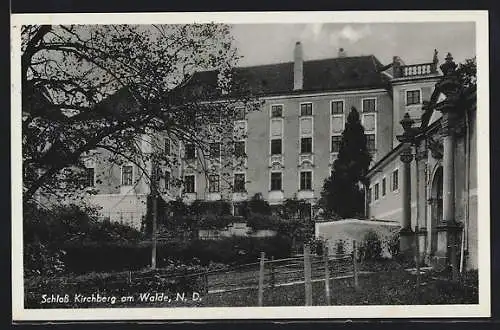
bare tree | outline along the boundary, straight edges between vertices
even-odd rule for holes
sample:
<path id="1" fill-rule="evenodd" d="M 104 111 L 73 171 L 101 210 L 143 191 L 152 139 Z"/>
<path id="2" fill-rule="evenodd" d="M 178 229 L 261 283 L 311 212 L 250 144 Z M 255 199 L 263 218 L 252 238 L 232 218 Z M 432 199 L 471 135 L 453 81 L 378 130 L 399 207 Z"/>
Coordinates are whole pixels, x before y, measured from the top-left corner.
<path id="1" fill-rule="evenodd" d="M 205 150 L 208 141 L 225 138 L 234 139 L 232 127 L 235 104 L 246 106 L 253 103 L 244 86 L 236 84 L 232 78 L 233 68 L 238 58 L 228 26 L 221 24 L 191 24 L 187 25 L 120 25 L 22 26 L 22 105 L 24 200 L 28 200 L 39 190 L 59 192 L 63 182 L 65 194 L 72 190 L 67 184 L 77 183 L 81 173 L 68 168 L 83 168 L 82 157 L 98 148 L 108 151 L 110 163 L 126 158 L 140 165 L 145 163 L 144 157 L 151 157 L 155 153 L 142 153 L 142 136 L 160 131 L 177 140 L 195 143 Z M 166 163 L 172 159 L 162 159 Z"/>

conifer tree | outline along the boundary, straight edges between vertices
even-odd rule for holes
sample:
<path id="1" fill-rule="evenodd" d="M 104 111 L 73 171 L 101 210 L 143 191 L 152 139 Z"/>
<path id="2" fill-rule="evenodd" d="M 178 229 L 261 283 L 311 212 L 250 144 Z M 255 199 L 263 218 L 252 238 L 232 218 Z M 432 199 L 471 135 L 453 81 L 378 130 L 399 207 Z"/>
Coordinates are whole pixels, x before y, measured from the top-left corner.
<path id="1" fill-rule="evenodd" d="M 355 217 L 363 214 L 365 205 L 363 187 L 366 186 L 366 176 L 371 160 L 371 156 L 367 148 L 367 140 L 364 132 L 364 128 L 361 123 L 359 114 L 355 107 L 352 107 L 347 119 L 343 133 L 337 159 L 334 162 L 331 176 L 325 179 L 319 203 L 327 216 L 337 216 L 343 218 Z"/>

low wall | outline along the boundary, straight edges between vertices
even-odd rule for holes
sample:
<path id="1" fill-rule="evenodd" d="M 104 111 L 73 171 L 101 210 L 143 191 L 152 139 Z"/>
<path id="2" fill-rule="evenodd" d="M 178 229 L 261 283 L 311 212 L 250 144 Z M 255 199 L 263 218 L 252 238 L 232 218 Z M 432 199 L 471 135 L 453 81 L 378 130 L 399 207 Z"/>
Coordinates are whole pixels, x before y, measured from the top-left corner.
<path id="1" fill-rule="evenodd" d="M 216 239 L 226 237 L 238 236 L 241 237 L 245 236 L 254 237 L 268 237 L 275 236 L 276 232 L 271 230 L 261 230 L 253 231 L 244 223 L 233 223 L 226 228 L 222 230 L 199 230 L 199 239 Z"/>
<path id="2" fill-rule="evenodd" d="M 135 228 L 140 230 L 142 219 L 147 214 L 147 195 L 145 194 L 126 195 L 116 194 L 99 194 L 91 196 L 89 202 L 93 205 L 98 207 L 100 216 L 108 219 L 113 222 L 118 222 Z"/>
<path id="3" fill-rule="evenodd" d="M 344 241 L 344 248 L 346 253 L 352 253 L 352 241 L 355 240 L 359 244 L 363 241 L 364 237 L 368 231 L 375 231 L 378 235 L 382 242 L 388 241 L 395 231 L 399 231 L 400 227 L 399 223 L 397 222 L 371 220 L 343 219 L 345 220 L 315 223 L 315 237 L 326 241 L 330 254 L 336 254 L 336 243 L 341 240 Z M 386 244 L 382 244 L 383 251 L 382 254 L 386 257 L 391 257 Z"/>

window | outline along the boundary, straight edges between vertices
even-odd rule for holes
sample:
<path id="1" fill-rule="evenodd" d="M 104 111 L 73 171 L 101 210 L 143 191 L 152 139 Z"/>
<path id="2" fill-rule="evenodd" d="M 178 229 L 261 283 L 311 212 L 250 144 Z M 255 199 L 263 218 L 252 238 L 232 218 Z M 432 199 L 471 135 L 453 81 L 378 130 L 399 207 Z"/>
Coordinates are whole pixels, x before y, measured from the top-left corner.
<path id="1" fill-rule="evenodd" d="M 220 158 L 221 154 L 221 146 L 219 142 L 215 142 L 217 143 L 211 143 L 210 146 L 210 157 L 213 158 Z"/>
<path id="2" fill-rule="evenodd" d="M 420 90 L 415 90 L 411 91 L 407 91 L 406 94 L 406 105 L 420 104 L 421 103 L 420 98 Z"/>
<path id="3" fill-rule="evenodd" d="M 184 176 L 184 184 L 185 192 L 188 193 L 195 193 L 195 176 L 193 175 L 188 175 Z"/>
<path id="4" fill-rule="evenodd" d="M 304 137 L 306 138 L 301 138 L 301 153 L 312 153 L 312 138 L 310 137 Z"/>
<path id="5" fill-rule="evenodd" d="M 331 139 L 331 152 L 334 153 L 338 153 L 340 149 L 341 144 L 342 136 L 332 136 Z"/>
<path id="6" fill-rule="evenodd" d="M 234 120 L 237 121 L 245 120 L 246 112 L 244 107 L 236 107 L 235 110 L 234 117 L 235 115 Z"/>
<path id="7" fill-rule="evenodd" d="M 368 189 L 367 198 L 368 203 L 371 203 L 372 201 L 372 189 L 371 187 Z"/>
<path id="8" fill-rule="evenodd" d="M 95 173 L 95 169 L 91 167 L 87 168 L 86 167 L 85 180 L 85 186 L 88 187 L 94 187 L 95 185 L 95 179 L 94 181 Z"/>
<path id="9" fill-rule="evenodd" d="M 376 148 L 375 141 L 375 134 L 365 134 L 367 143 L 367 147 L 368 151 L 375 151 L 375 146 Z"/>
<path id="10" fill-rule="evenodd" d="M 132 185 L 133 181 L 133 167 L 130 165 L 124 165 L 126 166 L 122 166 L 122 185 L 127 186 L 128 186 Z"/>
<path id="11" fill-rule="evenodd" d="M 368 114 L 363 114 L 362 117 L 362 124 L 365 130 L 365 132 L 375 132 L 376 130 L 376 115 L 375 113 L 372 113 Z"/>
<path id="12" fill-rule="evenodd" d="M 245 186 L 245 174 L 235 174 L 234 177 L 234 192 L 244 192 L 246 191 Z"/>
<path id="13" fill-rule="evenodd" d="M 368 99 L 363 99 L 362 104 L 362 112 L 375 112 L 376 110 L 376 99 L 372 98 Z"/>
<path id="14" fill-rule="evenodd" d="M 337 114 L 343 114 L 344 112 L 344 102 L 342 101 L 332 101 L 331 104 L 331 113 L 332 115 Z"/>
<path id="15" fill-rule="evenodd" d="M 213 193 L 221 191 L 220 190 L 220 180 L 219 175 L 209 175 L 209 192 Z"/>
<path id="16" fill-rule="evenodd" d="M 278 172 L 274 172 L 272 173 L 271 174 L 271 191 L 280 191 L 282 188 L 282 174 Z"/>
<path id="17" fill-rule="evenodd" d="M 170 143 L 170 139 L 169 138 L 165 138 L 164 145 L 164 153 L 167 155 L 169 155 L 171 151 Z"/>
<path id="18" fill-rule="evenodd" d="M 398 190 L 399 185 L 398 178 L 398 171 L 397 169 L 393 171 L 392 176 L 392 190 L 394 191 Z"/>
<path id="19" fill-rule="evenodd" d="M 271 117 L 275 118 L 276 117 L 282 117 L 283 115 L 283 106 L 281 105 L 272 105 L 271 108 Z"/>
<path id="20" fill-rule="evenodd" d="M 188 159 L 194 159 L 195 157 L 195 146 L 192 144 L 186 144 L 185 147 L 185 158 Z"/>
<path id="21" fill-rule="evenodd" d="M 385 196 L 386 194 L 386 180 L 385 176 L 382 180 L 382 196 Z"/>
<path id="22" fill-rule="evenodd" d="M 379 183 L 376 183 L 374 187 L 374 199 L 376 202 L 379 198 Z"/>
<path id="23" fill-rule="evenodd" d="M 303 116 L 312 116 L 312 103 L 302 103 L 304 104 L 300 104 L 300 115 Z"/>
<path id="24" fill-rule="evenodd" d="M 234 143 L 234 155 L 237 157 L 241 157 L 245 156 L 245 141 L 238 141 Z"/>
<path id="25" fill-rule="evenodd" d="M 300 175 L 300 190 L 311 190 L 312 188 L 312 172 L 308 171 L 306 172 L 301 172 Z"/>
<path id="26" fill-rule="evenodd" d="M 273 155 L 277 155 L 282 154 L 282 140 L 280 139 L 275 139 L 271 140 L 271 154 Z"/>

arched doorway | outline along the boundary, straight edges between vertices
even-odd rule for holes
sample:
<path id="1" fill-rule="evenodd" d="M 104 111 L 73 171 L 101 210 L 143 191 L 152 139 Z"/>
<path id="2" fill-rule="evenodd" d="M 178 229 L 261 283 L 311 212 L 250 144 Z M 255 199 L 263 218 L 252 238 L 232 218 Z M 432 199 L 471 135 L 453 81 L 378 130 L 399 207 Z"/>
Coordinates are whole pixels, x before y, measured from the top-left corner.
<path id="1" fill-rule="evenodd" d="M 431 190 L 431 197 L 430 201 L 431 211 L 431 255 L 435 254 L 437 247 L 437 228 L 439 224 L 443 218 L 443 202 L 442 198 L 443 194 L 443 170 L 440 165 L 435 172 L 432 183 Z"/>

